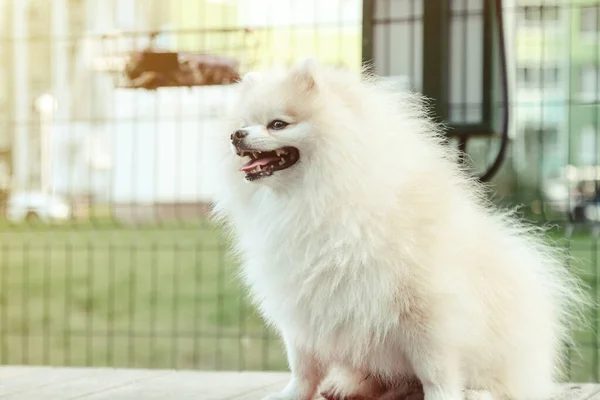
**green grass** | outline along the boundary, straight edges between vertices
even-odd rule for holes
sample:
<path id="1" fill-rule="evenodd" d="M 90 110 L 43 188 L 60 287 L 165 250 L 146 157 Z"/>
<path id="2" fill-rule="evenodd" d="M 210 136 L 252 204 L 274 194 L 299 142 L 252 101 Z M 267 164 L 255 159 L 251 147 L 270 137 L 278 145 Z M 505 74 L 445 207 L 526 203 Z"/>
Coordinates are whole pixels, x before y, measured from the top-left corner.
<path id="1" fill-rule="evenodd" d="M 226 256 L 226 244 L 217 231 L 204 224 L 184 226 L 174 224 L 161 227 L 126 228 L 107 223 L 48 227 L 0 226 L 0 364 L 81 365 L 154 368 L 235 369 L 286 369 L 286 363 L 279 340 L 265 329 L 253 309 L 245 303 L 241 288 L 235 276 L 236 267 Z M 592 326 L 589 330 L 576 333 L 582 358 L 573 357 L 572 379 L 580 381 L 599 380 L 598 327 L 597 310 L 591 310 Z M 600 244 L 584 234 L 578 234 L 569 240 L 560 240 L 579 261 L 576 267 L 589 286 L 592 296 L 600 301 L 596 284 L 600 257 Z"/>
<path id="2" fill-rule="evenodd" d="M 571 352 L 570 377 L 572 381 L 585 382 L 600 382 L 600 310 L 595 307 L 589 310 L 587 317 L 590 326 L 574 331 L 574 337 L 578 347 Z M 586 284 L 590 298 L 600 305 L 600 288 L 598 284 L 600 273 L 600 240 L 579 232 L 568 239 L 560 237 L 560 234 L 556 234 L 554 239 L 559 238 L 558 243 L 566 248 L 573 257 L 572 269 Z"/>
<path id="3" fill-rule="evenodd" d="M 0 233 L 0 363 L 5 364 L 95 365 L 170 368 L 231 369 L 283 369 L 286 364 L 277 338 L 265 331 L 258 317 L 244 302 L 242 292 L 235 277 L 235 268 L 226 256 L 225 244 L 214 230 L 207 228 L 132 229 L 118 228 L 93 229 L 59 227 L 33 231 L 9 229 Z"/>

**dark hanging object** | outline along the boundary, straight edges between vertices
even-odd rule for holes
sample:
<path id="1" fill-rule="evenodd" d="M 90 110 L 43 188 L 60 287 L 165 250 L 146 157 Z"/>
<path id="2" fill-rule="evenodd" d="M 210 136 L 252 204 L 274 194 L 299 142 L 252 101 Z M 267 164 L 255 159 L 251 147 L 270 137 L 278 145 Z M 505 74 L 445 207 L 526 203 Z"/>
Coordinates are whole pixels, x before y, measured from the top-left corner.
<path id="1" fill-rule="evenodd" d="M 125 68 L 125 75 L 128 80 L 124 87 L 135 88 L 140 88 L 152 90 L 162 87 L 187 87 L 232 84 L 239 79 L 239 62 L 231 58 L 207 54 L 187 53 L 178 53 L 153 49 L 148 49 L 138 52 L 131 53 Z"/>

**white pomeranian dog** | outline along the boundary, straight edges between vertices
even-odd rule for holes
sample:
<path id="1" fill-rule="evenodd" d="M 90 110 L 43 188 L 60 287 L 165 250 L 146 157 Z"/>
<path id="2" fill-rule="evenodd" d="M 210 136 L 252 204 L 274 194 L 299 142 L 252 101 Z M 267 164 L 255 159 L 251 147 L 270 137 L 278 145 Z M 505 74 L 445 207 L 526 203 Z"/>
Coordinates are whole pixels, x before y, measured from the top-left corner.
<path id="1" fill-rule="evenodd" d="M 454 151 L 442 141 L 441 128 L 430 119 L 421 99 L 415 94 L 395 93 L 376 78 L 327 67 L 309 58 L 287 69 L 248 73 L 242 81 L 230 131 L 219 137 L 217 172 L 220 180 L 214 212 L 231 230 L 242 265 L 242 276 L 263 316 L 282 335 L 291 371 L 291 380 L 282 392 L 267 397 L 271 400 L 310 400 L 322 393 L 328 398 L 401 399 L 416 391 L 427 400 L 453 400 L 473 398 L 536 400 L 551 398 L 563 364 L 563 346 L 570 338 L 570 323 L 581 311 L 585 298 L 577 280 L 568 273 L 558 254 L 509 214 L 495 209 L 484 198 L 482 187 L 460 167 Z"/>

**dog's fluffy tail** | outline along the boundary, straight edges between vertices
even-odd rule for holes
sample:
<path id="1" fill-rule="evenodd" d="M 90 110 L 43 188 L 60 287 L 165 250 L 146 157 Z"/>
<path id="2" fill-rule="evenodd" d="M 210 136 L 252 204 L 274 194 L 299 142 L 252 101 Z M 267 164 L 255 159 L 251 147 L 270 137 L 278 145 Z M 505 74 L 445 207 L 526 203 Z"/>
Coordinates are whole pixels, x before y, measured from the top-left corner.
<path id="1" fill-rule="evenodd" d="M 574 355 L 580 355 L 573 334 L 575 330 L 589 328 L 588 312 L 594 304 L 587 291 L 588 287 L 580 277 L 582 273 L 577 267 L 579 261 L 567 254 L 563 246 L 556 242 L 552 243 L 548 235 L 548 228 L 530 226 L 520 222 L 514 217 L 514 212 L 495 215 L 514 240 L 513 250 L 524 253 L 515 255 L 531 263 L 526 266 L 533 269 L 533 279 L 537 280 L 547 302 L 553 305 L 552 327 L 554 336 L 558 342 L 554 365 L 554 373 L 555 379 L 564 379 Z"/>

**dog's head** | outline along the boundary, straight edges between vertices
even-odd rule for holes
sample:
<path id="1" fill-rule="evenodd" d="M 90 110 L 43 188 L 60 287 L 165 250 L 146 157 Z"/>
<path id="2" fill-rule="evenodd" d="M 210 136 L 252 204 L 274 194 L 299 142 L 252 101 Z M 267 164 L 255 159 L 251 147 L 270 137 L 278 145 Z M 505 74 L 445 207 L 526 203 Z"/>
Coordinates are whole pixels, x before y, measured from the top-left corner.
<path id="1" fill-rule="evenodd" d="M 248 73 L 240 83 L 238 100 L 234 107 L 229 131 L 219 137 L 219 142 L 229 147 L 226 152 L 228 185 L 244 191 L 264 186 L 275 189 L 301 187 L 304 193 L 316 190 L 343 195 L 364 185 L 364 192 L 373 192 L 375 185 L 385 186 L 391 171 L 408 170 L 398 163 L 411 165 L 423 147 L 416 142 L 426 140 L 435 129 L 426 123 L 418 103 L 414 103 L 409 95 L 399 98 L 378 81 L 350 70 L 324 66 L 312 59 L 304 59 L 287 69 Z M 242 189 L 236 183 L 251 182 Z"/>
<path id="2" fill-rule="evenodd" d="M 395 200 L 389 193 L 425 170 L 430 170 L 451 155 L 438 134 L 440 128 L 428 117 L 424 103 L 419 96 L 391 87 L 389 83 L 367 74 L 359 74 L 351 70 L 323 66 L 311 59 L 299 62 L 288 69 L 249 73 L 236 88 L 238 97 L 231 114 L 229 129 L 217 134 L 218 146 L 213 153 L 221 157 L 215 165 L 219 181 L 215 203 L 221 211 L 258 205 L 266 209 L 276 209 L 272 204 L 265 203 L 284 194 L 287 201 L 274 205 L 289 208 L 296 206 L 316 210 L 351 199 L 354 204 L 371 204 L 374 209 L 383 209 L 389 205 L 380 203 Z"/>
<path id="3" fill-rule="evenodd" d="M 234 154 L 240 180 L 272 186 L 282 183 L 288 184 L 293 180 L 298 180 L 306 171 L 306 165 L 318 146 L 323 126 L 321 117 L 323 113 L 325 88 L 321 80 L 319 65 L 312 59 L 305 59 L 286 70 L 248 73 L 242 80 L 240 97 L 234 113 L 233 128 L 229 135 L 230 148 Z"/>

